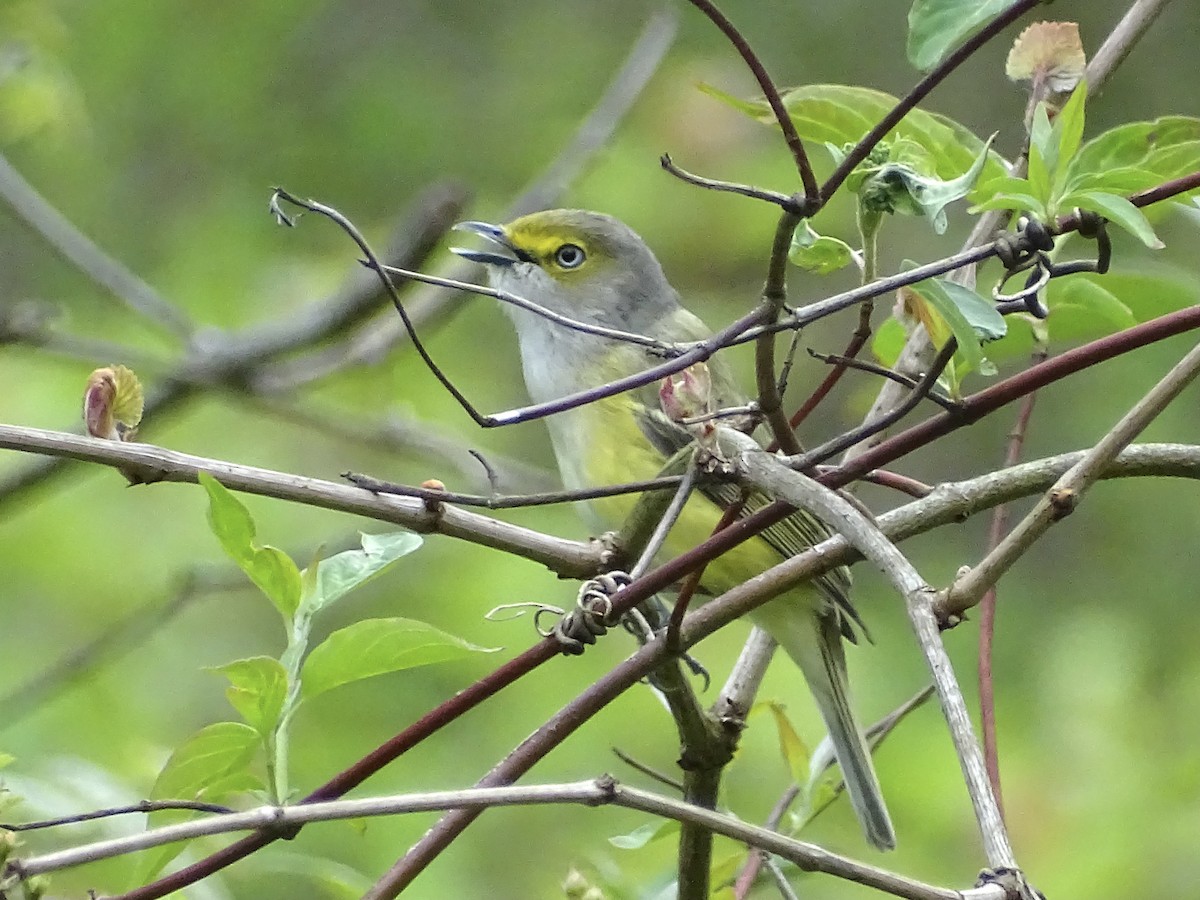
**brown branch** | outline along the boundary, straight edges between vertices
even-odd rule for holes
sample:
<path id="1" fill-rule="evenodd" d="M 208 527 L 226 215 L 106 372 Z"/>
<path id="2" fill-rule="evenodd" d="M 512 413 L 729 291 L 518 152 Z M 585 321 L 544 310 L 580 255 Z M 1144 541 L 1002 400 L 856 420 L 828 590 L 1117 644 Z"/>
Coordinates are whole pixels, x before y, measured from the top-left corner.
<path id="1" fill-rule="evenodd" d="M 887 134 L 938 85 L 960 65 L 972 56 L 981 47 L 1014 21 L 1044 1 L 1042 0 L 1019 0 L 948 56 L 905 95 L 849 152 L 820 188 L 820 201 L 827 202 L 858 164 L 862 162 Z"/>
<path id="2" fill-rule="evenodd" d="M 804 189 L 805 204 L 810 215 L 816 210 L 821 195 L 809 160 L 802 141 L 773 81 L 750 45 L 728 18 L 709 0 L 689 0 L 692 4 L 705 14 L 726 37 L 738 52 L 756 80 L 777 121 L 796 166 Z"/>

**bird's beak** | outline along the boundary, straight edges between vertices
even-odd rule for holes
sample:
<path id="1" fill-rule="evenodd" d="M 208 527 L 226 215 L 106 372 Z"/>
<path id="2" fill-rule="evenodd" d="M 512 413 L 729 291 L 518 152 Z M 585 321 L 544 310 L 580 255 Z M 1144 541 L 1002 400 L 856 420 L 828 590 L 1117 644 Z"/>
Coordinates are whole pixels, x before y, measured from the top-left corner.
<path id="1" fill-rule="evenodd" d="M 519 261 L 527 261 L 526 255 L 513 246 L 507 234 L 500 226 L 478 221 L 466 221 L 454 225 L 452 230 L 470 232 L 481 236 L 503 252 L 482 251 L 455 247 L 450 248 L 452 252 L 468 260 L 489 265 L 508 266 Z"/>

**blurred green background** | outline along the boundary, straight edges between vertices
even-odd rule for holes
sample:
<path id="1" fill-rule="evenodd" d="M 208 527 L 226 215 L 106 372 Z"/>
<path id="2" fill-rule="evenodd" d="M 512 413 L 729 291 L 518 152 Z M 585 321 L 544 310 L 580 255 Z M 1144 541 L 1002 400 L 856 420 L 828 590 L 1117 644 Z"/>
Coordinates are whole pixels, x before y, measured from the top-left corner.
<path id="1" fill-rule="evenodd" d="M 464 217 L 491 219 L 552 160 L 599 95 L 656 4 L 623 0 L 225 3 L 0 1 L 0 139 L 8 159 L 75 224 L 203 326 L 224 330 L 283 320 L 332 291 L 355 266 L 356 252 L 337 229 L 311 215 L 295 230 L 277 228 L 265 209 L 273 184 L 336 206 L 380 243 L 408 202 L 432 181 L 455 180 L 475 196 Z M 1005 801 L 1019 860 L 1050 898 L 1187 895 L 1200 878 L 1193 840 L 1200 831 L 1200 657 L 1195 655 L 1198 505 L 1190 485 L 1146 481 L 1103 484 L 1002 582 L 996 666 Z M 201 726 L 230 717 L 221 679 L 204 667 L 282 649 L 275 613 L 250 589 L 204 596 L 157 624 L 190 566 L 225 566 L 194 485 L 128 489 L 111 469 L 77 467 L 46 487 L 0 507 L 0 750 L 15 756 L 5 782 L 26 801 L 5 813 L 9 820 L 69 813 L 143 798 L 169 751 Z M 672 280 L 712 324 L 738 316 L 756 297 L 775 214 L 766 206 L 685 186 L 659 171 L 660 152 L 703 174 L 794 190 L 796 175 L 778 137 L 696 91 L 698 80 L 748 96 L 754 83 L 721 36 L 687 4 L 680 2 L 676 44 L 628 118 L 560 200 L 625 218 L 657 249 Z M 132 362 L 152 388 L 178 347 L 61 259 L 5 208 L 0 208 L 0 304 L 51 304 L 60 333 L 125 344 L 150 363 L 8 345 L 0 356 L 0 418 L 9 423 L 75 429 L 85 377 L 98 364 Z M 552 897 L 572 864 L 626 883 L 629 897 L 653 897 L 670 876 L 672 842 L 621 852 L 606 841 L 645 820 L 620 810 L 542 809 L 489 812 L 414 885 L 413 897 Z M 881 751 L 878 767 L 900 834 L 897 853 L 874 859 L 843 803 L 822 817 L 806 837 L 929 881 L 966 887 L 984 863 L 954 754 L 935 708 L 916 713 Z M 327 630 L 370 615 L 419 617 L 509 656 L 534 641 L 528 621 L 484 622 L 491 606 L 531 599 L 566 605 L 575 591 L 537 566 L 436 536 L 321 622 Z M 782 84 L 843 81 L 901 93 L 919 77 L 904 60 L 905 2 L 728 0 L 723 4 Z M 434 477 L 468 490 L 482 486 L 437 458 L 385 453 L 290 422 L 224 390 L 146 428 L 146 440 L 183 451 L 331 479 L 348 468 L 411 483 Z M 468 786 L 550 714 L 631 649 L 617 634 L 580 659 L 559 660 L 408 754 L 364 788 L 377 793 Z M 194 898 L 354 896 L 421 835 L 433 817 L 417 816 L 311 827 L 189 892 Z M 353 684 L 304 707 L 295 726 L 293 781 L 305 792 L 495 666 L 496 656 Z M 553 467 L 541 424 L 479 433 L 407 351 L 319 382 L 301 397 L 349 422 L 395 417 L 433 425 L 471 448 Z M 1174 3 L 1089 110 L 1089 135 L 1121 121 L 1200 111 L 1193 80 L 1200 5 Z M 1040 396 L 1027 445 L 1029 458 L 1089 445 L 1191 344 L 1185 336 L 1090 371 Z M 535 770 L 530 780 L 579 779 L 607 771 L 642 782 L 610 754 L 614 745 L 666 771 L 678 753 L 671 723 L 651 693 L 634 689 Z M 488 301 L 461 297 L 461 312 L 429 333 L 431 349 L 479 406 L 495 410 L 523 402 L 519 370 L 502 314 Z M 897 598 L 862 570 L 856 593 L 877 643 L 851 655 L 863 719 L 881 716 L 924 684 L 924 668 Z M 1026 96 L 1001 74 L 1015 27 L 976 56 L 926 105 L 1015 150 Z M 787 781 L 772 725 L 754 719 L 726 783 L 725 800 L 740 817 L 761 822 Z M 1014 413 L 1005 411 L 898 466 L 927 482 L 967 477 L 998 465 Z M 249 497 L 261 537 L 300 558 L 377 524 Z M 956 251 L 971 223 L 959 205 L 944 237 L 908 218 L 884 226 L 882 270 Z M 150 636 L 98 659 L 30 707 L 25 685 L 128 616 L 139 616 Z M 940 585 L 981 553 L 984 518 L 918 538 L 909 547 L 924 576 Z M 1194 226 L 1170 217 L 1158 227 L 1169 249 L 1152 255 L 1117 237 L 1118 270 L 1195 266 Z M 878 385 L 852 373 L 802 435 L 813 442 L 860 419 Z M 812 745 L 822 732 L 797 672 L 777 664 L 762 696 L 782 701 Z M 1054 17 L 1077 20 L 1090 52 L 1120 16 L 1124 2 L 1057 2 Z M 58 875 L 55 894 L 127 888 L 131 860 Z M 1183 396 L 1145 435 L 1150 440 L 1200 441 L 1194 393 Z M 732 627 L 696 650 L 719 685 L 746 631 Z M 572 509 L 502 514 L 542 531 L 585 537 Z M 969 622 L 947 639 L 974 704 L 975 626 Z M 127 822 L 30 836 L 29 848 L 47 849 L 137 825 Z M 839 351 L 853 315 L 805 332 L 807 346 Z M 826 280 L 793 278 L 794 303 L 852 285 L 846 272 Z M 868 897 L 867 889 L 815 877 L 802 889 L 826 897 Z M 852 239 L 852 209 L 843 201 L 824 214 L 822 230 Z M 821 370 L 802 359 L 793 378 L 795 403 Z M 0 477 L 26 468 L 34 458 L 4 452 Z M 864 491 L 880 510 L 896 497 Z"/>

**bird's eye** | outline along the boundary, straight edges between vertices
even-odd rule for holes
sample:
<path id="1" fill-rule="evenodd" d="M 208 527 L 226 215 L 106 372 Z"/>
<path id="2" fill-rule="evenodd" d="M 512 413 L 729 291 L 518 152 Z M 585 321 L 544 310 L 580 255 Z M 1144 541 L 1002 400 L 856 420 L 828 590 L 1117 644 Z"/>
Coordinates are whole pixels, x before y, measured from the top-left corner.
<path id="1" fill-rule="evenodd" d="M 554 258 L 556 262 L 561 268 L 568 269 L 573 269 L 578 267 L 584 262 L 586 255 L 583 249 L 577 245 L 568 243 L 561 246 L 555 251 Z"/>

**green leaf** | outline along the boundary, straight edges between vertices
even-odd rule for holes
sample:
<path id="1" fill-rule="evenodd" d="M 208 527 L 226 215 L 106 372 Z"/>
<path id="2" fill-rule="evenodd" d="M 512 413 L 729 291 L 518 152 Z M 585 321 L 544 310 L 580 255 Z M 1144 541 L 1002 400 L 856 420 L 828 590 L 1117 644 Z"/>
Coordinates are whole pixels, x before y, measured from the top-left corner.
<path id="1" fill-rule="evenodd" d="M 882 323 L 876 331 L 872 341 L 872 351 L 878 361 L 883 365 L 889 368 L 894 368 L 904 347 L 907 340 L 907 332 L 903 324 L 894 317 L 890 317 Z"/>
<path id="2" fill-rule="evenodd" d="M 1084 144 L 1071 162 L 1068 183 L 1079 177 L 1135 167 L 1151 172 L 1163 181 L 1179 177 L 1200 168 L 1200 119 L 1182 116 L 1169 116 L 1150 121 L 1130 123 L 1106 131 Z M 1172 199 L 1179 201 L 1186 199 L 1184 195 Z"/>
<path id="3" fill-rule="evenodd" d="M 193 735 L 173 752 L 158 777 L 150 794 L 152 799 L 199 800 L 218 804 L 229 795 L 261 786 L 248 768 L 261 746 L 260 736 L 255 729 L 238 722 L 223 722 L 208 726 Z M 137 878 L 141 881 L 151 880 L 176 856 L 185 849 L 186 843 L 180 842 L 157 848 L 144 855 L 138 867 Z M 147 828 L 153 828 L 194 817 L 195 813 L 182 810 L 161 810 L 147 816 Z"/>
<path id="4" fill-rule="evenodd" d="M 260 656 L 234 661 L 211 669 L 225 675 L 231 683 L 225 694 L 236 711 L 264 738 L 273 732 L 279 720 L 287 690 L 287 677 L 283 666 L 275 658 Z"/>
<path id="5" fill-rule="evenodd" d="M 997 194 L 986 200 L 972 206 L 968 211 L 973 214 L 994 209 L 1009 209 L 1021 212 L 1028 212 L 1040 218 L 1045 218 L 1045 204 L 1040 198 L 1027 193 L 1006 193 Z"/>
<path id="6" fill-rule="evenodd" d="M 887 93 L 863 87 L 831 84 L 816 84 L 787 89 L 781 94 L 784 104 L 799 134 L 804 140 L 837 148 L 857 142 L 897 104 L 897 98 Z M 964 126 L 947 117 L 914 108 L 884 139 L 891 144 L 899 140 L 911 141 L 923 148 L 933 165 L 932 173 L 944 178 L 952 178 L 970 167 L 985 143 Z M 776 119 L 764 99 L 744 100 L 702 83 L 699 90 L 767 125 L 776 126 Z M 1007 169 L 1000 157 L 993 152 L 988 154 L 983 174 L 988 178 L 1003 174 Z"/>
<path id="7" fill-rule="evenodd" d="M 1127 199 L 1118 195 L 1097 191 L 1080 191 L 1066 195 L 1061 202 L 1067 207 L 1075 206 L 1096 212 L 1135 236 L 1151 249 L 1160 249 L 1164 246 L 1157 236 L 1144 214 Z"/>
<path id="8" fill-rule="evenodd" d="M 1048 207 L 1051 199 L 1051 174 L 1054 170 L 1057 156 L 1057 145 L 1053 137 L 1053 130 L 1050 125 L 1044 103 L 1039 103 L 1034 114 L 1031 131 L 1028 166 L 1028 179 L 1032 194 L 1039 198 L 1044 207 Z"/>
<path id="9" fill-rule="evenodd" d="M 933 308 L 946 324 L 958 342 L 957 357 L 962 360 L 956 366 L 954 385 L 967 371 L 978 371 L 986 374 L 993 370 L 982 353 L 981 342 L 999 339 L 1007 332 L 1007 324 L 991 303 L 963 286 L 943 279 L 928 279 L 909 287 Z"/>
<path id="10" fill-rule="evenodd" d="M 489 653 L 497 650 L 477 646 L 442 631 L 424 622 L 401 618 L 386 618 L 361 621 L 335 632 L 313 650 L 305 661 L 302 672 L 302 692 L 307 699 L 337 686 L 377 675 L 466 657 L 474 653 Z"/>
<path id="11" fill-rule="evenodd" d="M 258 547 L 255 543 L 256 529 L 249 512 L 233 494 L 208 473 L 200 472 L 197 479 L 209 495 L 208 517 L 211 529 L 226 552 L 289 621 L 298 606 L 301 594 L 301 584 L 299 572 L 294 562 L 282 551 L 270 546 Z"/>
<path id="12" fill-rule="evenodd" d="M 983 169 L 991 143 L 995 139 L 994 134 L 988 140 L 968 170 L 954 179 L 946 180 L 922 175 L 907 164 L 888 163 L 881 166 L 863 182 L 859 190 L 860 196 L 869 209 L 887 212 L 900 212 L 923 216 L 929 221 L 936 234 L 943 234 L 947 227 L 946 205 L 968 195 Z"/>
<path id="13" fill-rule="evenodd" d="M 175 799 L 190 800 L 203 799 L 210 802 L 218 802 L 221 795 L 212 788 L 232 775 L 244 771 L 259 749 L 260 744 L 258 732 L 245 724 L 234 722 L 221 722 L 206 727 L 195 733 L 174 751 L 158 776 L 150 793 L 151 799 Z"/>
<path id="14" fill-rule="evenodd" d="M 1056 120 L 1055 127 L 1059 134 L 1058 153 L 1057 157 L 1059 170 L 1065 175 L 1069 164 L 1081 146 L 1085 122 L 1085 108 L 1087 97 L 1087 82 L 1082 80 L 1072 93 L 1070 98 L 1060 112 Z"/>
<path id="15" fill-rule="evenodd" d="M 934 68 L 953 50 L 971 37 L 990 21 L 1014 5 L 1015 0 L 915 0 L 908 17 L 907 57 L 919 71 L 926 72 Z"/>
<path id="16" fill-rule="evenodd" d="M 1149 170 L 1134 165 L 1100 172 L 1089 172 L 1073 174 L 1064 185 L 1063 194 L 1079 191 L 1098 191 L 1126 195 L 1145 190 L 1160 183 L 1163 178 Z"/>
<path id="17" fill-rule="evenodd" d="M 775 722 L 781 754 L 788 768 L 793 783 L 801 786 L 806 783 L 810 756 L 809 748 L 795 730 L 787 716 L 784 708 L 780 703 L 771 702 L 767 704 Z"/>
<path id="18" fill-rule="evenodd" d="M 306 610 L 311 614 L 329 606 L 347 593 L 380 573 L 393 562 L 417 549 L 423 540 L 414 533 L 401 531 L 385 534 L 361 534 L 361 549 L 345 551 L 316 564 L 315 584 L 305 599 Z M 309 578 L 309 570 L 305 570 L 305 578 Z"/>
<path id="19" fill-rule="evenodd" d="M 615 847 L 626 850 L 633 850 L 640 849 L 655 841 L 672 835 L 678 832 L 680 824 L 677 820 L 667 819 L 660 819 L 645 824 L 623 835 L 616 835 L 609 838 L 609 843 Z"/>
<path id="20" fill-rule="evenodd" d="M 800 268 L 818 275 L 829 274 L 847 266 L 853 260 L 853 251 L 847 243 L 836 238 L 818 234 L 805 221 L 795 230 L 789 252 L 789 260 Z"/>
<path id="21" fill-rule="evenodd" d="M 1049 295 L 1047 301 L 1049 312 L 1046 323 L 1050 340 L 1057 341 L 1089 340 L 1137 325 L 1137 320 L 1130 308 L 1116 296 L 1099 283 L 1079 278 L 1064 279 L 1066 283 L 1061 290 Z"/>
<path id="22" fill-rule="evenodd" d="M 211 530 L 229 556 L 239 562 L 253 554 L 256 532 L 255 525 L 247 509 L 219 482 L 207 472 L 198 472 L 198 481 L 208 494 L 209 500 L 208 519 Z"/>

